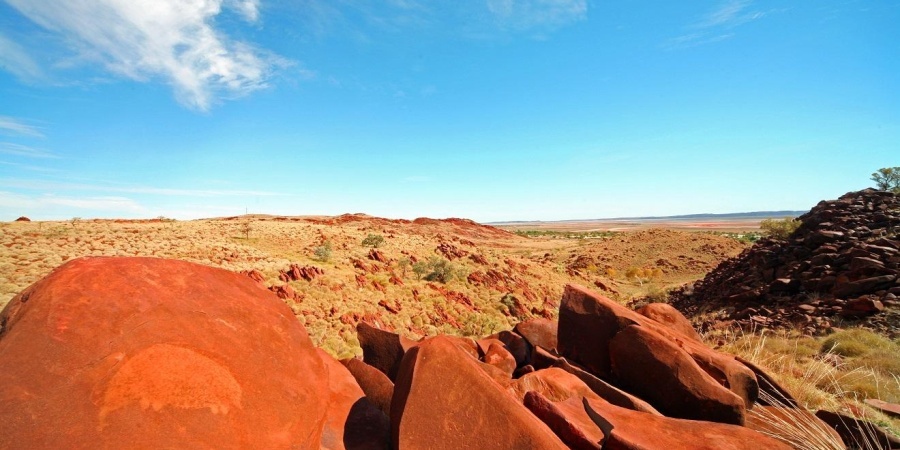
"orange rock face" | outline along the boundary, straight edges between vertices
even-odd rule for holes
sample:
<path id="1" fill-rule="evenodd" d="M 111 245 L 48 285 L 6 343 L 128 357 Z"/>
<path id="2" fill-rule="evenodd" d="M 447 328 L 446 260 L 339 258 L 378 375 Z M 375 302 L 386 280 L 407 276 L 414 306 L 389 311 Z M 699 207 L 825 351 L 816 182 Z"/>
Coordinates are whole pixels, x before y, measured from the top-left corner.
<path id="1" fill-rule="evenodd" d="M 397 377 L 391 413 L 393 448 L 406 449 L 465 449 L 469 450 L 486 449 L 498 450 L 507 449 L 567 449 L 552 431 L 513 397 L 505 392 L 478 367 L 477 361 L 462 350 L 452 341 L 440 336 L 428 340 L 409 350 L 405 355 Z"/>
<path id="2" fill-rule="evenodd" d="M 247 276 L 185 262 L 150 258 L 83 258 L 67 263 L 14 298 L 0 315 L 0 354 L 4 360 L 0 368 L 0 448 L 318 448 L 325 419 L 329 375 L 304 330 L 284 304 Z"/>

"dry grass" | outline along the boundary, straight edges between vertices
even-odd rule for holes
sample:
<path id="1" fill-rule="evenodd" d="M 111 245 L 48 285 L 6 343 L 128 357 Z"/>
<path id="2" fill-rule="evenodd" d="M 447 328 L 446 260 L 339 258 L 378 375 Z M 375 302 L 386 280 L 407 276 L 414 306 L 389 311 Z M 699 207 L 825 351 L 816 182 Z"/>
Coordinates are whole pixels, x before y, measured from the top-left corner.
<path id="1" fill-rule="evenodd" d="M 813 411 L 820 409 L 842 412 L 879 425 L 895 435 L 900 436 L 900 420 L 889 417 L 865 404 L 864 399 L 873 398 L 896 403 L 900 397 L 900 379 L 896 368 L 900 361 L 900 350 L 897 343 L 865 329 L 852 329 L 839 332 L 827 338 L 815 338 L 788 332 L 733 333 L 707 338 L 710 342 L 724 340 L 725 344 L 720 349 L 740 356 L 764 368 L 795 397 L 803 408 Z M 785 441 L 792 442 L 805 432 L 819 437 L 801 448 L 817 449 L 836 448 L 822 443 L 825 439 L 820 430 L 815 429 L 812 421 L 803 422 L 799 425 L 784 423 L 777 418 L 764 416 L 759 419 L 772 422 Z M 765 414 L 764 411 L 751 411 L 751 414 Z"/>

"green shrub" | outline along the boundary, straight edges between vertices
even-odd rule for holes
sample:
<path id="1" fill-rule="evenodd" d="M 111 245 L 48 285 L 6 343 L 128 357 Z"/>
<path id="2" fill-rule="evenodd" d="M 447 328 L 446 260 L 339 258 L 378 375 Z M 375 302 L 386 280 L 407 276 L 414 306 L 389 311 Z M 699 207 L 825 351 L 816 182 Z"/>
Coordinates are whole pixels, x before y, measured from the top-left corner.
<path id="1" fill-rule="evenodd" d="M 760 222 L 760 229 L 771 237 L 782 240 L 786 239 L 800 226 L 801 222 L 793 218 L 787 217 L 783 219 L 765 219 Z"/>
<path id="2" fill-rule="evenodd" d="M 329 241 L 324 241 L 323 245 L 319 246 L 314 249 L 314 259 L 322 262 L 326 262 L 330 259 L 332 251 L 332 247 Z"/>
<path id="3" fill-rule="evenodd" d="M 384 241 L 384 237 L 380 235 L 373 234 L 369 234 L 362 242 L 363 246 L 378 248 Z"/>
<path id="4" fill-rule="evenodd" d="M 429 258 L 428 266 L 429 272 L 425 277 L 425 280 L 430 281 L 437 281 L 441 283 L 446 283 L 454 278 L 456 272 L 453 264 L 447 260 L 436 257 Z"/>

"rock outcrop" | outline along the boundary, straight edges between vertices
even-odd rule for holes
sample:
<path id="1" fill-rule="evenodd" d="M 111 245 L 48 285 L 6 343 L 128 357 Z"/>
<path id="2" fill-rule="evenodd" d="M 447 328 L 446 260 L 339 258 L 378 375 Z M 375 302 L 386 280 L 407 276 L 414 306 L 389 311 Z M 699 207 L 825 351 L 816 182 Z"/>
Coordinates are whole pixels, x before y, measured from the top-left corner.
<path id="1" fill-rule="evenodd" d="M 284 303 L 244 275 L 181 261 L 149 258 L 83 258 L 68 262 L 15 297 L 0 315 L 0 399 L 0 448 L 312 448 L 319 445 L 326 419 L 329 374 L 304 330 Z"/>
<path id="2" fill-rule="evenodd" d="M 739 426 L 756 403 L 757 389 L 779 390 L 761 369 L 704 346 L 677 311 L 661 308 L 637 313 L 580 286 L 566 286 L 558 322 L 538 318 L 479 340 L 441 335 L 415 341 L 361 322 L 356 327 L 365 358 L 338 361 L 316 348 L 286 305 L 251 276 L 184 262 L 149 258 L 85 258 L 69 262 L 16 297 L 0 314 L 0 448 L 281 448 L 351 450 L 376 449 L 687 449 L 789 449 L 789 444 L 756 431 L 772 432 L 765 421 L 748 420 L 748 427 Z M 779 417 L 815 419 L 813 415 L 787 403 L 788 407 L 761 406 Z M 832 439 L 853 435 L 853 429 L 834 429 Z M 820 426 L 833 423 L 821 412 Z"/>
<path id="3" fill-rule="evenodd" d="M 799 328 L 810 334 L 828 331 L 836 323 L 863 321 L 869 326 L 896 335 L 900 326 L 900 220 L 900 197 L 890 192 L 868 189 L 846 194 L 835 200 L 821 202 L 799 218 L 801 226 L 785 240 L 763 239 L 737 257 L 723 262 L 700 282 L 676 294 L 672 304 L 691 317 L 702 308 L 707 313 L 718 311 L 719 315 L 703 322 L 702 327 L 737 325 L 746 328 Z"/>

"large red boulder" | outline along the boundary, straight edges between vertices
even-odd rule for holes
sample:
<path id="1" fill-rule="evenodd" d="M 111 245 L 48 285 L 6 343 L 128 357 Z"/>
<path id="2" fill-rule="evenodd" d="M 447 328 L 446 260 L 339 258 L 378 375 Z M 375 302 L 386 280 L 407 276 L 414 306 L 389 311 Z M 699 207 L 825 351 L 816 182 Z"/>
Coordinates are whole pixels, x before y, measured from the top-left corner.
<path id="1" fill-rule="evenodd" d="M 602 449 L 607 450 L 782 450 L 790 450 L 794 447 L 745 427 L 727 424 L 662 417 L 618 407 L 600 399 L 584 398 L 583 403 L 588 414 L 607 436 Z"/>
<path id="2" fill-rule="evenodd" d="M 534 318 L 519 323 L 514 327 L 514 331 L 526 339 L 532 346 L 540 346 L 549 350 L 557 350 L 557 336 L 558 324 L 556 321 L 544 318 Z"/>
<path id="3" fill-rule="evenodd" d="M 384 373 L 356 358 L 351 358 L 340 361 L 347 368 L 363 391 L 368 400 L 386 415 L 390 415 L 390 406 L 393 393 L 393 384 Z"/>
<path id="4" fill-rule="evenodd" d="M 536 416 L 540 419 L 568 446 L 574 450 L 600 450 L 605 439 L 604 431 L 590 418 L 585 409 L 582 398 L 574 397 L 559 401 L 553 401 L 536 391 L 529 391 L 524 398 L 524 405 Z"/>
<path id="5" fill-rule="evenodd" d="M 14 298 L 0 314 L 0 402 L 0 448 L 318 448 L 326 416 L 329 373 L 316 353 L 306 332 L 283 302 L 244 275 L 185 262 L 150 258 L 84 258 L 70 261 Z"/>
<path id="6" fill-rule="evenodd" d="M 741 398 L 723 386 L 701 369 L 699 365 L 677 346 L 655 332 L 638 325 L 631 325 L 616 334 L 610 343 L 612 373 L 624 388 L 649 402 L 667 416 L 688 419 L 703 420 L 742 425 L 745 419 L 745 404 Z"/>
<path id="7" fill-rule="evenodd" d="M 385 414 L 368 401 L 363 391 L 347 368 L 322 350 L 317 348 L 318 355 L 329 371 L 328 393 L 329 397 L 325 424 L 322 434 L 320 449 L 325 450 L 386 450 L 390 440 L 389 421 Z"/>
<path id="8" fill-rule="evenodd" d="M 630 325 L 635 324 L 652 331 L 678 347 L 697 363 L 711 377 L 743 399 L 748 408 L 752 406 L 758 397 L 759 387 L 754 372 L 731 356 L 716 351 L 670 327 L 632 311 L 607 298 L 576 285 L 566 285 L 559 311 L 558 347 L 561 355 L 577 363 L 600 378 L 609 378 L 611 374 L 609 343 L 615 335 Z"/>
<path id="9" fill-rule="evenodd" d="M 528 373 L 515 380 L 506 389 L 521 401 L 529 391 L 535 391 L 552 401 L 563 401 L 572 397 L 598 397 L 583 381 L 576 376 L 562 369 L 554 367 Z"/>
<path id="10" fill-rule="evenodd" d="M 454 449 L 476 450 L 481 449 L 564 449 L 568 448 L 545 425 L 499 386 L 478 366 L 479 362 L 457 346 L 452 340 L 439 336 L 423 342 L 407 351 L 397 376 L 391 414 L 393 447 L 401 449 L 427 449 L 431 450 Z"/>
<path id="11" fill-rule="evenodd" d="M 580 368 L 573 365 L 563 358 L 560 358 L 553 366 L 566 371 L 578 378 L 596 394 L 600 397 L 614 405 L 633 410 L 645 412 L 656 415 L 662 415 L 655 408 L 645 401 L 616 387 Z"/>
<path id="12" fill-rule="evenodd" d="M 415 345 L 415 342 L 395 333 L 380 329 L 361 321 L 357 326 L 357 334 L 363 353 L 363 359 L 365 363 L 376 368 L 386 374 L 390 380 L 394 380 L 401 361 L 407 349 Z"/>
<path id="13" fill-rule="evenodd" d="M 637 310 L 638 313 L 685 336 L 699 342 L 703 341 L 701 337 L 696 331 L 688 319 L 679 311 L 670 305 L 665 303 L 650 303 Z"/>

